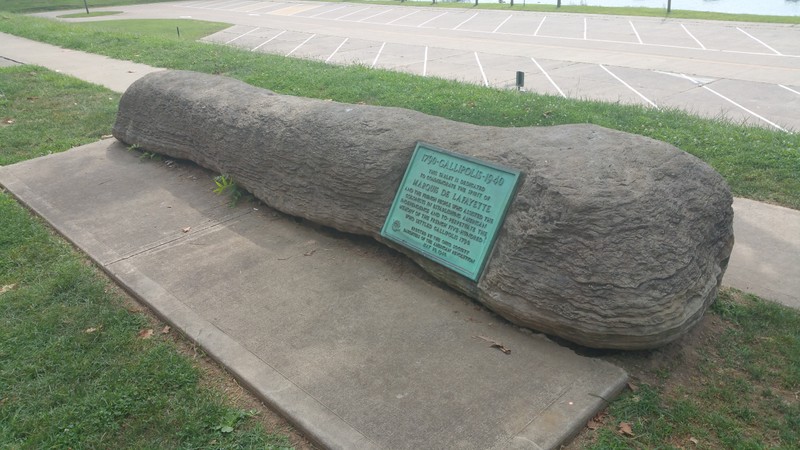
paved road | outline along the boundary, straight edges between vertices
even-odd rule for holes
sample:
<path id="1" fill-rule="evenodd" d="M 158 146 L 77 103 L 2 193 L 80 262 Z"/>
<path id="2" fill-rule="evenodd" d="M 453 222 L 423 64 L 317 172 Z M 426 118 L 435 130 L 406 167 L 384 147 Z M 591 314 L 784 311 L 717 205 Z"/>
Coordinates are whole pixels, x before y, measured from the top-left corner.
<path id="1" fill-rule="evenodd" d="M 791 25 L 740 23 L 633 17 L 434 8 L 337 3 L 242 0 L 204 0 L 113 8 L 125 12 L 112 18 L 187 18 L 228 22 L 234 26 L 205 40 L 252 50 L 320 60 L 338 64 L 359 64 L 429 76 L 437 76 L 502 88 L 514 88 L 516 70 L 525 72 L 525 90 L 547 94 L 635 104 L 659 108 L 682 108 L 708 117 L 725 116 L 733 120 L 766 127 L 789 130 L 800 130 L 800 27 Z"/>

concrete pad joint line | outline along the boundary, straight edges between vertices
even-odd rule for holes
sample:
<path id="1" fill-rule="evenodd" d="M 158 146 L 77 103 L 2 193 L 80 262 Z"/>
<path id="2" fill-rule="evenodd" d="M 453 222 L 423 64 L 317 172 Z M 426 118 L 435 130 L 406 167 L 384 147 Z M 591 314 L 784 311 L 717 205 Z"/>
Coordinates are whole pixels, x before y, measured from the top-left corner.
<path id="1" fill-rule="evenodd" d="M 345 38 L 342 42 L 325 61 L 326 63 L 330 61 L 330 60 L 342 47 L 349 39 L 350 38 Z"/>
<path id="2" fill-rule="evenodd" d="M 601 68 L 614 78 L 649 104 L 656 109 L 660 109 L 657 105 L 642 94 L 637 90 L 631 86 L 603 65 L 599 63 L 599 67 Z"/>
<path id="3" fill-rule="evenodd" d="M 463 25 L 467 23 L 479 14 L 477 12 L 472 15 L 472 16 L 455 26 L 452 30 L 457 30 Z"/>
<path id="4" fill-rule="evenodd" d="M 255 27 L 255 28 L 230 40 L 224 43 L 227 45 L 239 39 L 240 38 L 245 36 L 260 29 L 260 27 Z"/>
<path id="5" fill-rule="evenodd" d="M 477 52 L 474 52 L 475 58 L 479 68 L 483 81 L 484 86 L 488 87 L 489 85 L 485 72 L 481 63 Z"/>
<path id="6" fill-rule="evenodd" d="M 680 25 L 687 34 L 699 45 L 701 49 L 706 50 L 708 49 L 681 23 Z"/>
<path id="7" fill-rule="evenodd" d="M 136 257 L 170 245 L 170 244 L 190 238 L 196 238 L 205 234 L 206 232 L 225 225 L 230 222 L 251 214 L 251 211 L 248 210 L 203 227 L 193 230 L 191 235 L 185 234 L 159 242 L 155 242 L 144 248 L 141 248 L 132 252 L 117 256 L 117 259 L 108 262 L 109 265 Z"/>
<path id="8" fill-rule="evenodd" d="M 546 411 L 550 410 L 553 406 L 559 402 L 570 389 L 565 386 L 552 400 L 543 407 L 541 411 Z M 527 423 L 514 432 L 514 436 L 518 436 L 541 416 L 541 412 L 533 415 Z"/>
<path id="9" fill-rule="evenodd" d="M 513 15 L 509 15 L 506 19 L 501 22 L 492 32 L 493 33 L 497 33 L 497 31 L 513 17 Z"/>
<path id="10" fill-rule="evenodd" d="M 315 34 L 313 34 L 310 36 L 305 40 L 293 49 L 288 53 L 284 56 L 289 56 L 299 49 L 317 35 Z"/>
<path id="11" fill-rule="evenodd" d="M 776 54 L 777 55 L 781 55 L 782 57 L 782 54 L 773 48 L 744 30 L 738 27 L 735 28 L 747 36 L 754 40 L 758 43 L 765 47 Z"/>
<path id="12" fill-rule="evenodd" d="M 547 79 L 554 87 L 563 98 L 566 98 L 566 96 L 562 90 L 560 88 L 543 68 L 532 56 L 531 58 L 532 62 L 536 65 L 539 70 Z"/>
<path id="13" fill-rule="evenodd" d="M 287 32 L 285 29 L 274 36 L 270 38 L 264 42 L 253 48 L 251 51 L 255 51 L 283 34 Z"/>

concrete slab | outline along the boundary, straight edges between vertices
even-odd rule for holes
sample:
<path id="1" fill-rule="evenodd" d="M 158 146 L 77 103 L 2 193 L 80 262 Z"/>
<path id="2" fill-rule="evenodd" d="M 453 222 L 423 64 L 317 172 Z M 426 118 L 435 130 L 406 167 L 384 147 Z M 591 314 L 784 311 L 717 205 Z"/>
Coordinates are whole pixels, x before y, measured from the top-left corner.
<path id="1" fill-rule="evenodd" d="M 627 378 L 622 370 L 600 360 L 581 357 L 543 337 L 511 326 L 466 299 L 440 286 L 405 258 L 371 240 L 354 238 L 309 226 L 259 205 L 242 203 L 233 209 L 212 192 L 211 174 L 187 163 L 140 162 L 136 154 L 114 140 L 106 140 L 61 153 L 0 168 L 0 183 L 86 253 L 122 285 L 220 361 L 244 383 L 316 441 L 329 448 L 473 448 L 477 449 L 556 448 L 622 388 Z M 483 338 L 502 342 L 512 353 L 501 352 Z"/>
<path id="2" fill-rule="evenodd" d="M 117 92 L 122 92 L 136 80 L 149 73 L 161 70 L 150 66 L 117 60 L 103 56 L 36 43 L 27 39 L 0 32 L 0 56 L 26 64 L 35 64 L 91 82 L 102 85 Z M 37 50 L 31 52 L 32 47 Z"/>
<path id="3" fill-rule="evenodd" d="M 734 233 L 736 241 L 723 282 L 725 284 L 784 304 L 800 310 L 800 211 L 790 209 L 746 199 L 736 198 L 734 202 Z"/>

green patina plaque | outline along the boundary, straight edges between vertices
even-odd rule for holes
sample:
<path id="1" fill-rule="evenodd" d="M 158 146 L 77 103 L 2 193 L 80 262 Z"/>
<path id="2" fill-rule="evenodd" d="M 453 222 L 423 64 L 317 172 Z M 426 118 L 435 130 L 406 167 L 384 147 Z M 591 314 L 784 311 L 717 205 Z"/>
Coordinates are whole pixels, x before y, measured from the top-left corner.
<path id="1" fill-rule="evenodd" d="M 382 236 L 409 248 L 475 281 L 480 277 L 515 190 L 520 173 L 478 160 L 449 152 L 421 142 L 416 147 L 381 232 Z"/>

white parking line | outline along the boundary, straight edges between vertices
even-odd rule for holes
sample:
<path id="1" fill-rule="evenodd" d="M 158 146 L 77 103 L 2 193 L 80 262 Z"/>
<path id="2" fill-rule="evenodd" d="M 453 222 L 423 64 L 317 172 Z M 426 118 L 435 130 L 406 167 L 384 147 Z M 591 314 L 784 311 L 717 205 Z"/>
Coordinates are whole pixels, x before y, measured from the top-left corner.
<path id="1" fill-rule="evenodd" d="M 716 91 L 708 87 L 708 86 L 693 78 L 681 73 L 680 76 L 690 81 L 696 85 L 712 93 L 735 106 L 757 118 L 779 130 L 785 132 L 789 131 L 780 126 L 758 114 L 752 111 L 731 99 Z"/>
<path id="2" fill-rule="evenodd" d="M 330 61 L 330 60 L 341 48 L 349 39 L 350 38 L 345 38 L 342 42 L 333 52 L 325 61 L 326 63 Z"/>
<path id="3" fill-rule="evenodd" d="M 785 132 L 789 131 L 780 126 L 758 114 L 750 110 L 736 102 L 725 96 L 719 93 L 705 85 L 701 86 L 701 87 L 707 90 L 746 112 L 763 121 L 779 130 Z"/>
<path id="4" fill-rule="evenodd" d="M 378 13 L 361 19 L 356 22 L 362 22 L 366 20 L 368 20 L 386 13 L 393 11 L 393 9 L 387 9 L 383 11 Z"/>
<path id="5" fill-rule="evenodd" d="M 397 18 L 387 23 L 387 25 L 393 24 L 393 23 L 402 19 L 408 17 L 417 13 L 421 11 L 419 10 L 415 10 L 415 11 Z"/>
<path id="6" fill-rule="evenodd" d="M 175 5 L 177 6 L 190 8 L 192 7 L 196 7 L 196 6 L 207 2 L 203 1 L 199 1 L 197 2 L 191 2 L 183 4 Z"/>
<path id="7" fill-rule="evenodd" d="M 288 56 L 287 57 L 289 56 L 308 42 L 314 37 L 317 35 L 315 34 L 313 34 L 304 41 L 284 56 Z"/>
<path id="8" fill-rule="evenodd" d="M 207 4 L 203 6 L 195 6 L 195 8 L 202 9 L 215 9 L 219 7 L 220 6 L 230 3 L 234 4 L 238 2 L 237 1 L 225 0 L 227 1 L 217 2 L 212 2 Z"/>
<path id="9" fill-rule="evenodd" d="M 249 1 L 241 2 L 243 1 L 239 1 L 228 5 L 221 9 L 228 10 L 235 10 L 235 8 L 240 8 L 238 7 L 245 6 L 253 4 Z"/>
<path id="10" fill-rule="evenodd" d="M 332 12 L 345 8 L 347 8 L 347 5 L 343 6 L 342 6 L 328 10 L 324 10 L 320 12 L 313 15 L 309 16 L 309 18 L 314 18 L 327 13 Z"/>
<path id="11" fill-rule="evenodd" d="M 631 26 L 635 35 L 637 38 L 639 44 L 644 44 L 641 38 L 632 21 L 628 21 Z"/>
<path id="12" fill-rule="evenodd" d="M 484 85 L 484 86 L 488 87 L 489 86 L 487 78 L 479 58 L 477 52 L 475 52 L 474 55 L 480 70 Z"/>
<path id="13" fill-rule="evenodd" d="M 460 23 L 451 30 L 456 30 L 471 20 L 479 14 L 477 13 L 475 13 L 475 14 L 467 19 Z"/>
<path id="14" fill-rule="evenodd" d="M 800 91 L 797 91 L 786 86 L 781 84 L 778 85 L 778 86 L 789 91 L 794 93 L 798 95 L 800 95 Z"/>
<path id="15" fill-rule="evenodd" d="M 657 105 L 642 94 L 623 80 L 616 75 L 603 65 L 599 64 L 601 68 L 630 90 L 636 94 L 655 109 L 660 109 Z"/>
<path id="16" fill-rule="evenodd" d="M 680 24 L 683 29 L 703 50 L 706 50 L 706 47 L 682 24 Z"/>
<path id="17" fill-rule="evenodd" d="M 543 16 L 543 17 L 535 31 L 533 35 L 533 36 L 537 36 L 541 28 L 547 17 L 548 16 Z"/>
<path id="18" fill-rule="evenodd" d="M 260 44 L 252 49 L 251 50 L 251 51 L 255 51 L 278 37 L 283 34 L 286 33 L 286 30 L 284 30 Z"/>
<path id="19" fill-rule="evenodd" d="M 531 58 L 532 62 L 536 65 L 539 70 L 548 80 L 554 87 L 562 97 L 566 98 L 566 96 L 562 90 L 560 88 L 542 67 L 532 56 Z"/>
<path id="20" fill-rule="evenodd" d="M 333 20 L 340 20 L 344 18 L 370 9 L 369 7 L 361 9 L 360 9 L 356 11 L 343 15 L 339 17 L 334 18 Z"/>
<path id="21" fill-rule="evenodd" d="M 247 32 L 225 42 L 225 44 L 229 44 L 239 39 L 240 38 L 245 36 L 260 29 L 261 28 L 257 27 Z"/>
<path id="22" fill-rule="evenodd" d="M 496 33 L 507 21 L 511 19 L 513 15 L 509 15 L 506 19 L 497 26 L 492 32 L 492 33 Z"/>
<path id="23" fill-rule="evenodd" d="M 269 3 L 265 6 L 260 6 L 257 8 L 245 11 L 245 12 L 249 12 L 248 13 L 267 8 L 280 6 L 286 4 L 284 3 Z"/>
<path id="24" fill-rule="evenodd" d="M 371 68 L 374 68 L 386 44 L 386 42 L 383 42 L 382 46 L 380 47 L 379 51 L 376 56 L 371 65 Z"/>
<path id="25" fill-rule="evenodd" d="M 583 39 L 586 40 L 587 38 L 587 31 L 588 29 L 587 18 L 584 18 L 583 21 L 584 26 L 583 29 Z"/>
<path id="26" fill-rule="evenodd" d="M 777 55 L 782 55 L 782 54 L 770 46 L 765 43 L 739 27 L 735 28 L 749 37 L 765 47 L 776 54 Z"/>
<path id="27" fill-rule="evenodd" d="M 416 26 L 418 28 L 423 26 L 428 23 L 441 17 L 447 14 L 446 12 L 444 13 L 442 13 Z"/>
<path id="28" fill-rule="evenodd" d="M 243 8 L 251 7 L 255 5 L 253 4 L 261 4 L 261 2 L 255 2 L 249 1 L 248 4 L 240 6 L 236 6 L 238 7 L 232 9 L 232 11 L 238 11 L 242 9 Z M 250 12 L 245 10 L 245 11 L 242 12 Z"/>
<path id="29" fill-rule="evenodd" d="M 428 46 L 426 46 L 424 50 L 423 70 L 422 76 L 425 77 L 427 74 L 427 70 L 428 50 Z"/>

